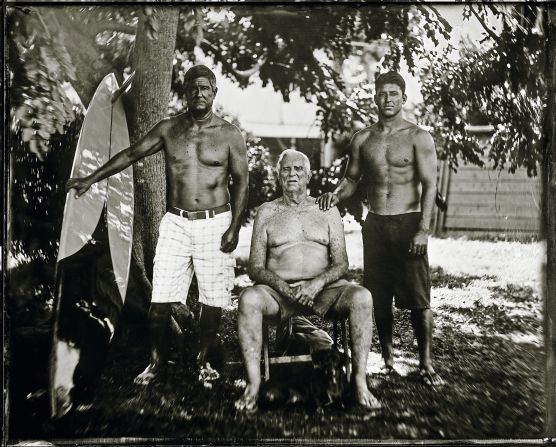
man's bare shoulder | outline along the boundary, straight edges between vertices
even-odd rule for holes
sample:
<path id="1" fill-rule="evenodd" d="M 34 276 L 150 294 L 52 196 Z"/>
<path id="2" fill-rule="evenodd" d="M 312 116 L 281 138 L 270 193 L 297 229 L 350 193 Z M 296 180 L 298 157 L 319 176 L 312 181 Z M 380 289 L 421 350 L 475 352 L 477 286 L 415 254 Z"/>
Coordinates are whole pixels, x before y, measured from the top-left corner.
<path id="1" fill-rule="evenodd" d="M 173 135 L 177 129 L 183 129 L 185 124 L 188 120 L 186 115 L 187 111 L 179 114 L 167 117 L 158 122 L 159 123 L 155 126 L 161 134 L 166 135 Z"/>
<path id="2" fill-rule="evenodd" d="M 237 126 L 223 118 L 216 115 L 214 116 L 215 124 L 216 124 L 220 127 L 222 132 L 226 132 L 232 136 L 238 136 L 242 137 L 242 135 L 240 130 Z"/>
<path id="3" fill-rule="evenodd" d="M 258 209 L 256 215 L 256 219 L 260 221 L 266 221 L 270 218 L 275 215 L 278 210 L 278 203 L 279 199 L 275 199 L 275 200 L 261 204 Z"/>
<path id="4" fill-rule="evenodd" d="M 414 143 L 417 147 L 428 146 L 434 146 L 433 136 L 425 129 L 416 124 L 412 124 L 414 125 L 409 129 L 412 139 Z"/>
<path id="5" fill-rule="evenodd" d="M 370 137 L 376 132 L 376 123 L 374 124 L 366 127 L 355 132 L 351 140 L 355 143 L 361 143 L 365 141 Z"/>
<path id="6" fill-rule="evenodd" d="M 170 128 L 176 125 L 178 116 L 170 116 L 162 119 L 156 124 L 154 128 L 156 128 L 160 130 L 165 130 Z"/>
<path id="7" fill-rule="evenodd" d="M 316 199 L 311 196 L 308 196 L 308 200 L 310 201 L 309 205 L 307 206 L 307 210 L 313 213 L 318 214 L 319 217 L 326 220 L 330 220 L 341 219 L 341 216 L 337 207 L 333 207 L 326 210 L 321 210 L 319 205 L 316 201 Z"/>

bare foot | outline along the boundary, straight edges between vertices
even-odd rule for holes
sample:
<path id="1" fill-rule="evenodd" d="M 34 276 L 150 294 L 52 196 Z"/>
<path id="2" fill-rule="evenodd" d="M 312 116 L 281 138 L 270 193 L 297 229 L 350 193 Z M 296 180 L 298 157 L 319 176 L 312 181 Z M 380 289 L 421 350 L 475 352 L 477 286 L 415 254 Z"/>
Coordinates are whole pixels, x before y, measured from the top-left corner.
<path id="1" fill-rule="evenodd" d="M 220 378 L 220 374 L 216 370 L 212 368 L 209 362 L 206 363 L 200 367 L 198 379 L 203 385 L 206 388 L 212 388 L 212 383 Z"/>
<path id="2" fill-rule="evenodd" d="M 390 370 L 394 369 L 394 358 L 392 357 L 388 357 L 390 358 L 383 358 L 384 362 L 384 366 L 381 368 Z"/>
<path id="3" fill-rule="evenodd" d="M 399 372 L 397 371 L 393 365 L 394 364 L 386 364 L 380 368 L 380 374 L 383 374 L 390 378 L 400 376 Z"/>
<path id="4" fill-rule="evenodd" d="M 368 410 L 377 410 L 381 409 L 381 405 L 377 398 L 370 392 L 365 381 L 365 383 L 359 384 L 355 383 L 355 395 L 356 401 L 359 405 Z"/>
<path id="5" fill-rule="evenodd" d="M 435 372 L 431 365 L 430 367 L 422 367 L 419 372 L 420 377 L 423 384 L 430 387 L 439 387 L 445 385 L 445 382 L 440 375 Z"/>
<path id="6" fill-rule="evenodd" d="M 156 376 L 158 372 L 159 365 L 151 363 L 149 363 L 145 370 L 136 377 L 135 378 L 133 383 L 144 386 L 149 384 Z"/>
<path id="7" fill-rule="evenodd" d="M 241 413 L 247 414 L 251 414 L 255 413 L 258 409 L 257 405 L 258 391 L 258 387 L 248 384 L 243 395 L 236 401 L 234 405 L 236 410 Z"/>

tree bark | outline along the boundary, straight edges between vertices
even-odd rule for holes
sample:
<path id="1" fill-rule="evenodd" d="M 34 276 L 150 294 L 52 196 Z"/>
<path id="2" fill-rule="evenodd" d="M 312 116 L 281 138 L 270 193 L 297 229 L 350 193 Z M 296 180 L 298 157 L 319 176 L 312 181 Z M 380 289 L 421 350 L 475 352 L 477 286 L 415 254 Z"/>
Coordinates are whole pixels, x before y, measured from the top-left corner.
<path id="1" fill-rule="evenodd" d="M 546 74 L 548 97 L 548 105 L 545 117 L 545 134 L 546 138 L 543 175 L 544 193 L 544 224 L 547 247 L 547 260 L 545 270 L 545 326 L 546 370 L 547 403 L 546 420 L 546 437 L 556 437 L 556 127 L 554 121 L 556 114 L 556 9 L 552 6 L 547 6 L 548 11 L 547 68 Z"/>
<path id="2" fill-rule="evenodd" d="M 130 93 L 132 104 L 129 123 L 131 143 L 135 142 L 146 133 L 160 120 L 166 115 L 171 92 L 172 69 L 178 21 L 178 13 L 175 7 L 158 7 L 153 10 L 160 25 L 157 38 L 151 40 L 145 30 L 146 22 L 144 15 L 140 20 L 138 26 L 133 57 L 133 67 L 135 74 Z M 164 154 L 160 152 L 134 164 L 134 177 L 135 199 L 133 253 L 134 260 L 142 269 L 149 281 L 152 280 L 152 269 L 159 223 L 166 206 L 166 188 Z"/>

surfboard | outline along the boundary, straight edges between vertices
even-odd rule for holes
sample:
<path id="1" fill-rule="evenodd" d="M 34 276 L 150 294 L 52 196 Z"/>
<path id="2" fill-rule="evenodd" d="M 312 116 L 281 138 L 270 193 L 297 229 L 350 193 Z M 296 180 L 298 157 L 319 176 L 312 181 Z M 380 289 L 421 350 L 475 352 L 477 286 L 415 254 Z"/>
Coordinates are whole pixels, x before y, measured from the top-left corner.
<path id="1" fill-rule="evenodd" d="M 113 335 L 119 314 L 124 302 L 127 288 L 131 255 L 133 212 L 133 175 L 130 167 L 120 173 L 95 184 L 79 198 L 75 198 L 74 191 L 70 191 L 66 197 L 56 269 L 55 318 L 50 366 L 50 404 L 52 417 L 61 417 L 69 411 L 76 401 L 80 401 L 100 372 L 98 365 Z M 114 74 L 109 74 L 100 83 L 90 103 L 84 119 L 73 162 L 71 177 L 82 177 L 90 174 L 123 149 L 129 146 L 129 135 L 121 96 L 113 103 L 114 93 L 118 91 L 118 84 Z"/>

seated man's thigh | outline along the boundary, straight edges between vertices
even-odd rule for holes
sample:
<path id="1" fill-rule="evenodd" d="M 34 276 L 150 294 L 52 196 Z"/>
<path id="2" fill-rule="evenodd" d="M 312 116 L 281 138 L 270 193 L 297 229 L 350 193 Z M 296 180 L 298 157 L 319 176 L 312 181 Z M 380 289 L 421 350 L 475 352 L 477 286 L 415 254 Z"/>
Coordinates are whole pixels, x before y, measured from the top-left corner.
<path id="1" fill-rule="evenodd" d="M 326 314 L 324 318 L 331 319 L 347 318 L 352 307 L 356 304 L 361 305 L 358 302 L 372 306 L 372 298 L 370 292 L 364 287 L 354 284 L 351 284 L 342 286 L 342 290 L 338 298 Z"/>
<path id="2" fill-rule="evenodd" d="M 281 308 L 279 302 L 274 296 L 276 293 L 270 287 L 263 285 L 255 285 L 246 288 L 241 293 L 239 297 L 239 308 L 240 312 L 248 312 L 255 309 L 261 311 L 262 315 L 268 319 L 273 323 L 276 324 L 280 321 Z"/>

